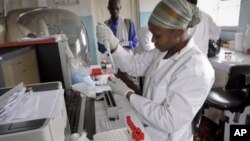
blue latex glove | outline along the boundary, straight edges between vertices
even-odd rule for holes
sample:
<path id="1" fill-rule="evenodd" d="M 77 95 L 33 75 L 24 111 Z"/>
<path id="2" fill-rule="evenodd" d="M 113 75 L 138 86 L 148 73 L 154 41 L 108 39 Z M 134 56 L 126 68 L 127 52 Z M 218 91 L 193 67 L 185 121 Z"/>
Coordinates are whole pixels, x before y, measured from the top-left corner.
<path id="1" fill-rule="evenodd" d="M 98 42 L 98 48 L 99 52 L 104 53 L 107 51 L 106 47 L 102 44 Z"/>

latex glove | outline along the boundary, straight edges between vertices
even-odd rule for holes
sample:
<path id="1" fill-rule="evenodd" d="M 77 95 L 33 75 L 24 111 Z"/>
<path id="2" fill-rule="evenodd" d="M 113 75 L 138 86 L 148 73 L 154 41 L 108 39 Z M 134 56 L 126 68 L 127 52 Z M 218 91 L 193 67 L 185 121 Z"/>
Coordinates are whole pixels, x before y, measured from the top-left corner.
<path id="1" fill-rule="evenodd" d="M 113 33 L 109 27 L 103 23 L 98 23 L 98 25 L 96 27 L 97 32 L 96 34 L 98 42 L 104 45 L 105 45 L 105 42 L 108 42 L 110 45 L 110 49 L 113 49 L 117 47 L 119 42 L 119 40 L 115 37 Z"/>
<path id="2" fill-rule="evenodd" d="M 127 93 L 130 92 L 135 92 L 129 88 L 121 79 L 111 76 L 109 81 L 108 82 L 108 83 L 110 86 L 112 90 L 115 94 L 117 94 L 121 95 L 126 96 Z"/>

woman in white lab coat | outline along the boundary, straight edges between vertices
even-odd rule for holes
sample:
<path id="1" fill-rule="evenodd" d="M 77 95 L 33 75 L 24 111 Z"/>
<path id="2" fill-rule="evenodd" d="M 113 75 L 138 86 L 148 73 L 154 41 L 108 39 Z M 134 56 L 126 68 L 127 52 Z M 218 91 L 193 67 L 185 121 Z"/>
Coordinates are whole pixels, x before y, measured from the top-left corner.
<path id="1" fill-rule="evenodd" d="M 97 37 L 98 41 L 103 43 L 107 41 L 110 43 L 113 58 L 116 66 L 122 70 L 127 72 L 132 75 L 139 76 L 145 76 L 145 82 L 142 96 L 137 95 L 124 84 L 120 79 L 112 78 L 110 85 L 114 93 L 124 95 L 138 114 L 143 123 L 147 125 L 146 130 L 152 140 L 159 141 L 193 141 L 192 127 L 191 123 L 196 114 L 203 104 L 211 88 L 214 81 L 214 71 L 207 58 L 202 53 L 194 43 L 193 38 L 189 39 L 186 28 L 195 26 L 199 21 L 198 13 L 196 8 L 185 0 L 162 0 L 154 9 L 148 23 L 149 29 L 153 35 L 152 40 L 155 44 L 156 49 L 141 54 L 133 55 L 128 54 L 122 47 L 118 45 L 118 41 L 112 34 L 108 27 L 104 25 L 97 26 Z"/>

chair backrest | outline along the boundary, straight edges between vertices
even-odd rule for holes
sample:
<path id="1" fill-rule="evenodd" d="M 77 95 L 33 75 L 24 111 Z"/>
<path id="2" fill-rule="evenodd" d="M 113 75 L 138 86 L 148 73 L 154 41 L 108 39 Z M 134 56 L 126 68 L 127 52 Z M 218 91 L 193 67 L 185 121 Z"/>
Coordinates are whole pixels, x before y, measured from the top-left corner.
<path id="1" fill-rule="evenodd" d="M 228 79 L 227 83 L 225 87 L 225 89 L 244 89 L 248 87 L 249 87 L 250 81 L 250 65 L 234 65 L 236 66 L 232 66 L 229 71 L 228 75 Z"/>

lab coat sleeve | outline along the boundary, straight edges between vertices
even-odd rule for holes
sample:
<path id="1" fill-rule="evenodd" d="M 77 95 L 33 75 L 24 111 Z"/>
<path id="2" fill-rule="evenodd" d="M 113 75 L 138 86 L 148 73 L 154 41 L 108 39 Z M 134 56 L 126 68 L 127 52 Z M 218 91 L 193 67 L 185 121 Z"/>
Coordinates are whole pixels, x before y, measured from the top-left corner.
<path id="1" fill-rule="evenodd" d="M 142 28 L 138 31 L 139 47 L 140 45 L 142 49 L 142 51 L 148 51 L 154 48 L 154 44 L 151 42 L 152 34 L 148 29 L 147 27 L 144 27 Z"/>
<path id="2" fill-rule="evenodd" d="M 214 23 L 213 19 L 208 15 L 207 19 L 208 18 L 207 22 L 208 20 L 209 24 L 209 39 L 214 40 L 218 40 L 220 38 L 221 28 L 220 27 L 215 24 L 217 23 Z"/>
<path id="3" fill-rule="evenodd" d="M 159 51 L 157 50 L 152 50 L 152 51 L 134 55 L 130 54 L 126 51 L 119 45 L 118 46 L 117 50 L 113 53 L 112 54 L 114 62 L 116 67 L 120 69 L 121 71 L 126 72 L 130 75 L 135 76 L 144 76 L 148 68 L 154 59 L 159 53 Z"/>
<path id="4" fill-rule="evenodd" d="M 209 73 L 203 73 L 198 69 L 205 70 L 200 68 L 194 70 L 191 66 L 190 68 L 185 68 L 181 71 L 177 71 L 176 74 L 171 81 L 165 92 L 161 92 L 159 93 L 168 95 L 166 100 L 162 105 L 152 102 L 151 100 L 134 94 L 130 97 L 130 101 L 132 106 L 143 118 L 147 120 L 147 122 L 150 126 L 168 133 L 172 133 L 187 124 L 191 124 L 191 122 L 196 114 L 203 104 L 213 83 L 214 79 L 211 80 L 211 74 L 213 78 L 213 70 Z"/>

